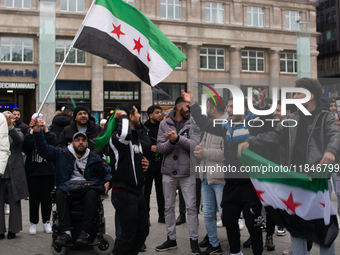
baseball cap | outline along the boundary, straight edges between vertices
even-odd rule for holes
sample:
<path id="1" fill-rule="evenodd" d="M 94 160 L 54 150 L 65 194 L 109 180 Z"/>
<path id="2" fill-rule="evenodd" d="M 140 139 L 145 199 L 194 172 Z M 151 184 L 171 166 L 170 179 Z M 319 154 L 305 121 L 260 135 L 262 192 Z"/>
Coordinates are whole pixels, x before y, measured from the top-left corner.
<path id="1" fill-rule="evenodd" d="M 74 134 L 73 137 L 72 141 L 74 141 L 76 137 L 77 138 L 78 136 L 82 136 L 85 137 L 86 141 L 87 139 L 87 137 L 85 133 L 81 132 L 78 132 Z"/>

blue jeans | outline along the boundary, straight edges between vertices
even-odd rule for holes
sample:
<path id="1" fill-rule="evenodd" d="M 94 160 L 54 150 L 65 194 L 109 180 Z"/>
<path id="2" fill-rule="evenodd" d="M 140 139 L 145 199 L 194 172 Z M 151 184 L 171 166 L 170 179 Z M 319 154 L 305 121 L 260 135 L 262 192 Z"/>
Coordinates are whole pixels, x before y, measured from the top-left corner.
<path id="1" fill-rule="evenodd" d="M 217 234 L 216 220 L 215 218 L 216 202 L 217 204 L 219 213 L 221 213 L 221 206 L 220 206 L 222 199 L 224 184 L 213 184 L 207 185 L 207 178 L 204 178 L 201 185 L 202 199 L 203 209 L 203 213 L 205 225 L 209 239 L 210 244 L 214 247 L 217 247 L 219 244 L 219 240 Z"/>
<path id="2" fill-rule="evenodd" d="M 293 244 L 293 250 L 294 254 L 305 255 L 307 255 L 307 240 L 302 238 L 299 238 L 291 236 L 292 246 Z M 335 255 L 335 246 L 334 241 L 330 248 L 328 248 L 324 246 L 320 246 L 320 255 Z"/>

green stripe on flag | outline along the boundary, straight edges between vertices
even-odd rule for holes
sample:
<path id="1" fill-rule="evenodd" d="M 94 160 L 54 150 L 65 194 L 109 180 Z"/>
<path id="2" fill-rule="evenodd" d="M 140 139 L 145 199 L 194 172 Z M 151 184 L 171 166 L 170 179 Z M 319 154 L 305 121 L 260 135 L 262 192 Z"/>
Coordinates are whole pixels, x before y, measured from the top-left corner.
<path id="1" fill-rule="evenodd" d="M 302 188 L 316 193 L 319 191 L 323 192 L 328 190 L 328 178 L 322 178 L 326 173 L 316 173 L 312 179 L 310 179 L 305 175 L 292 171 L 285 167 L 280 166 L 247 149 L 242 149 L 242 157 L 238 157 L 241 163 L 246 166 L 256 166 L 260 169 L 263 169 L 263 166 L 270 166 L 275 167 L 281 170 L 277 172 L 248 172 L 250 178 L 254 178 L 261 182 L 265 182 L 276 183 Z"/>
<path id="2" fill-rule="evenodd" d="M 121 0 L 96 0 L 96 5 L 100 5 L 107 9 L 117 18 L 123 21 L 133 27 L 146 37 L 149 41 L 150 47 L 154 49 L 169 65 L 173 69 L 181 62 L 186 59 L 185 55 L 161 32 L 157 26 L 146 17 L 138 10 L 129 4 Z"/>
<path id="3" fill-rule="evenodd" d="M 110 138 L 112 134 L 118 127 L 119 121 L 114 118 L 115 112 L 120 109 L 115 109 L 110 118 L 107 124 L 107 128 L 106 131 L 103 136 L 98 136 L 95 143 L 94 148 L 98 148 L 106 146 L 109 142 Z"/>

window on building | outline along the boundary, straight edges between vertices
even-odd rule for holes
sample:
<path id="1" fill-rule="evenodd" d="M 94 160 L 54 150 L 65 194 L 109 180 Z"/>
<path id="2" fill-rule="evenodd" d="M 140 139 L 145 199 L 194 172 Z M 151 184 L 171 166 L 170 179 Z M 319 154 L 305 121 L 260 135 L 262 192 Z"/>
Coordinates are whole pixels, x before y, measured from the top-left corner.
<path id="1" fill-rule="evenodd" d="M 6 0 L 5 2 L 5 6 L 7 7 L 22 8 L 30 8 L 31 1 L 29 0 Z"/>
<path id="2" fill-rule="evenodd" d="M 56 63 L 62 63 L 72 43 L 72 40 L 56 40 L 56 47 L 55 51 L 56 59 Z M 86 54 L 84 51 L 73 48 L 72 49 L 66 60 L 66 63 L 71 64 L 85 64 L 86 62 Z"/>
<path id="3" fill-rule="evenodd" d="M 220 23 L 224 23 L 224 8 L 222 3 L 205 2 L 205 18 L 206 22 Z"/>
<path id="4" fill-rule="evenodd" d="M 280 56 L 280 72 L 283 73 L 297 73 L 297 55 L 292 53 L 281 53 Z"/>
<path id="5" fill-rule="evenodd" d="M 19 38 L 1 37 L 0 44 L 1 42 L 1 61 L 16 62 L 33 62 L 33 39 L 25 38 Z"/>
<path id="6" fill-rule="evenodd" d="M 172 19 L 181 19 L 181 4 L 180 0 L 161 0 L 161 18 Z"/>
<path id="7" fill-rule="evenodd" d="M 264 70 L 264 52 L 260 51 L 242 51 L 242 71 L 256 71 L 263 72 Z"/>
<path id="8" fill-rule="evenodd" d="M 224 70 L 225 54 L 223 49 L 207 48 L 200 48 L 200 68 L 203 69 L 220 70 Z"/>
<path id="9" fill-rule="evenodd" d="M 249 26 L 264 27 L 264 9 L 259 7 L 252 7 L 248 6 L 247 9 L 247 25 Z"/>
<path id="10" fill-rule="evenodd" d="M 285 17 L 286 29 L 296 30 L 295 29 L 295 23 L 296 21 L 301 19 L 300 12 L 294 11 L 285 11 Z"/>
<path id="11" fill-rule="evenodd" d="M 62 11 L 79 12 L 84 12 L 84 0 L 60 0 L 60 8 Z"/>
<path id="12" fill-rule="evenodd" d="M 326 38 L 327 42 L 329 40 L 331 40 L 331 30 L 328 30 L 326 33 Z"/>
<path id="13" fill-rule="evenodd" d="M 134 0 L 123 0 L 133 6 L 135 6 Z"/>
<path id="14" fill-rule="evenodd" d="M 162 82 L 157 85 L 158 86 L 170 96 L 167 96 L 161 93 L 152 93 L 153 97 L 153 100 L 169 100 L 173 101 L 173 106 L 175 101 L 180 95 L 181 97 L 181 92 L 182 88 L 185 92 L 186 90 L 186 83 L 166 83 Z"/>

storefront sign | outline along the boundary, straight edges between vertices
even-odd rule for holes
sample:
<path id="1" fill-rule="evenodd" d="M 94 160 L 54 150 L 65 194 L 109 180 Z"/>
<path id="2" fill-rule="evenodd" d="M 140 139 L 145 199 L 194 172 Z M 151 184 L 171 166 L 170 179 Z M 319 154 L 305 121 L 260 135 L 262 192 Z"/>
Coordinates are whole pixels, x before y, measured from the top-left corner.
<path id="1" fill-rule="evenodd" d="M 35 83 L 6 83 L 0 82 L 0 89 L 35 89 Z"/>
<path id="2" fill-rule="evenodd" d="M 0 75 L 3 76 L 20 76 L 24 77 L 31 76 L 32 78 L 36 78 L 37 76 L 37 70 L 35 69 L 34 68 L 31 72 L 29 69 L 25 69 L 25 71 L 21 70 L 7 69 L 0 69 Z"/>
<path id="3" fill-rule="evenodd" d="M 154 105 L 165 106 L 175 106 L 175 100 L 154 100 Z"/>

